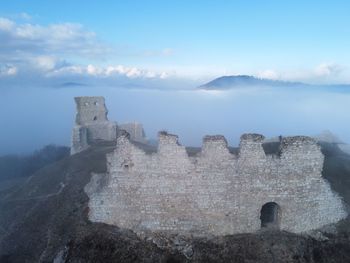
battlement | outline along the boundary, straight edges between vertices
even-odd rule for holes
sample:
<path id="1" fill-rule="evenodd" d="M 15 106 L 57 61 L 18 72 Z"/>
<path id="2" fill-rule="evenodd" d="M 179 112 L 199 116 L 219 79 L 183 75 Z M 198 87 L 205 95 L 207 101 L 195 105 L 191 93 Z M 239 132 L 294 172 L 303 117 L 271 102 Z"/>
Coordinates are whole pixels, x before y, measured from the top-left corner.
<path id="1" fill-rule="evenodd" d="M 281 152 L 284 153 L 297 152 L 301 153 L 307 150 L 310 151 L 320 151 L 320 146 L 318 145 L 316 140 L 310 137 L 304 136 L 294 136 L 292 137 L 283 137 L 281 141 Z"/>
<path id="2" fill-rule="evenodd" d="M 168 132 L 164 131 L 160 131 L 158 134 L 158 141 L 160 146 L 165 145 L 180 145 L 178 141 L 178 136 L 173 134 L 169 134 Z"/>
<path id="3" fill-rule="evenodd" d="M 208 148 L 217 146 L 226 147 L 227 149 L 228 145 L 227 141 L 225 137 L 221 135 L 206 135 L 205 137 L 204 135 L 202 142 L 203 140 L 202 148 Z"/>
<path id="4" fill-rule="evenodd" d="M 230 154 L 234 159 L 243 158 L 253 158 L 252 161 L 258 156 L 261 158 L 268 158 L 269 156 L 275 159 L 291 158 L 295 158 L 294 161 L 298 161 L 298 159 L 309 159 L 313 157 L 318 160 L 320 157 L 323 163 L 323 157 L 320 146 L 318 145 L 316 140 L 307 136 L 297 136 L 281 137 L 280 148 L 279 152 L 272 154 L 266 155 L 262 146 L 265 138 L 262 134 L 246 133 L 241 136 L 238 150 L 239 154 L 230 153 L 228 143 L 224 135 L 207 135 L 203 137 L 202 143 L 202 147 L 198 148 L 196 156 L 205 154 L 208 155 L 216 155 L 218 150 Z M 160 131 L 158 134 L 158 151 L 161 148 L 169 148 L 173 147 L 177 149 L 186 147 L 180 144 L 178 135 L 172 134 L 165 131 Z M 118 137 L 123 137 L 128 140 L 132 140 L 129 133 L 123 130 L 119 130 Z M 188 157 L 193 157 L 193 153 L 192 155 L 188 155 Z M 153 153 L 157 152 L 156 148 Z M 141 147 L 140 150 L 144 150 Z M 297 158 L 298 155 L 301 158 Z"/>
<path id="5" fill-rule="evenodd" d="M 180 158 L 182 163 L 188 163 L 216 162 L 217 167 L 220 163 L 231 162 L 231 165 L 236 165 L 241 169 L 246 169 L 254 171 L 253 167 L 263 167 L 272 162 L 276 165 L 282 165 L 291 169 L 298 170 L 313 169 L 319 171 L 318 177 L 320 176 L 323 166 L 324 157 L 319 146 L 315 140 L 310 137 L 304 136 L 281 137 L 280 150 L 273 154 L 266 154 L 263 147 L 264 136 L 259 134 L 243 134 L 240 139 L 238 154 L 231 153 L 226 139 L 223 135 L 207 135 L 203 137 L 202 147 L 196 149 L 195 153 L 190 154 L 186 151 L 186 147 L 180 144 L 178 136 L 164 131 L 158 132 L 158 148 L 151 151 L 147 147 L 147 151 L 140 145 L 135 145 L 131 143 L 129 134 L 125 132 L 119 135 L 122 139 L 117 144 L 119 148 L 127 147 L 124 144 L 131 144 L 141 152 L 148 154 L 152 153 L 154 158 L 158 158 L 158 153 L 166 159 L 173 160 L 174 162 Z"/>
<path id="6" fill-rule="evenodd" d="M 251 133 L 247 133 L 242 135 L 241 134 L 240 140 L 243 141 L 247 141 L 251 142 L 262 143 L 265 138 L 264 136 L 260 134 Z"/>
<path id="7" fill-rule="evenodd" d="M 221 135 L 206 135 L 208 136 L 204 136 L 202 146 L 200 153 L 201 157 L 212 158 L 230 158 L 232 157 L 229 151 L 227 141 L 225 137 Z"/>
<path id="8" fill-rule="evenodd" d="M 247 134 L 242 135 L 240 139 L 239 150 L 239 154 L 230 153 L 228 144 L 226 138 L 222 135 L 207 135 L 203 137 L 202 143 L 202 147 L 198 149 L 197 157 L 200 155 L 217 155 L 219 151 L 229 154 L 235 159 L 245 159 L 247 162 L 250 157 L 252 161 L 258 158 L 266 159 L 269 156 L 275 159 L 282 159 L 292 155 L 295 161 L 304 162 L 300 159 L 308 159 L 312 158 L 324 160 L 321 152 L 320 147 L 313 138 L 305 136 L 282 137 L 280 148 L 280 152 L 276 152 L 275 154 L 266 155 L 262 146 L 264 141 L 265 136 L 258 134 Z M 183 149 L 186 147 L 180 144 L 178 136 L 164 131 L 158 132 L 158 149 L 155 153 L 160 151 L 166 148 L 168 152 L 173 146 L 174 150 Z M 130 135 L 126 132 L 119 135 L 130 139 Z M 189 158 L 194 156 L 187 155 L 188 159 Z"/>

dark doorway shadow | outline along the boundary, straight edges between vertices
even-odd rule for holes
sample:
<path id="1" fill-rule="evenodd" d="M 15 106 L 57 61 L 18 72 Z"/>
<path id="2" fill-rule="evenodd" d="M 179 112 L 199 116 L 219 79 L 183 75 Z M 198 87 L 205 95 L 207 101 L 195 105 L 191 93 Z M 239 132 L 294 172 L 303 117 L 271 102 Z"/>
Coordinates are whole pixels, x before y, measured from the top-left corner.
<path id="1" fill-rule="evenodd" d="M 281 212 L 278 204 L 274 202 L 268 202 L 262 206 L 260 214 L 261 226 L 262 228 L 266 228 L 279 229 L 280 225 Z"/>

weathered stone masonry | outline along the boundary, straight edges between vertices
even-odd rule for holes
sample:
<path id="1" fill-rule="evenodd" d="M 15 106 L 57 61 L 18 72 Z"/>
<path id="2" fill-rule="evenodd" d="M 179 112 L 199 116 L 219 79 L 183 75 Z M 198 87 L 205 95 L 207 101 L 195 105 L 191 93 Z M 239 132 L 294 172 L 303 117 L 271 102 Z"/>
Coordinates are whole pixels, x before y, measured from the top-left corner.
<path id="1" fill-rule="evenodd" d="M 263 136 L 255 134 L 242 134 L 238 154 L 230 153 L 225 138 L 221 136 L 204 136 L 202 150 L 191 156 L 187 153 L 186 148 L 178 143 L 178 136 L 160 132 L 158 149 L 154 152 L 145 151 L 138 145 L 132 142 L 126 133 L 118 137 L 115 151 L 107 156 L 108 174 L 95 174 L 85 190 L 89 196 L 90 220 L 114 225 L 139 231 L 166 231 L 179 233 L 208 234 L 221 235 L 257 231 L 265 224 L 259 219 L 266 217 L 262 214 L 265 207 L 274 207 L 273 224 L 281 229 L 293 232 L 301 232 L 317 228 L 338 221 L 346 216 L 345 208 L 339 196 L 332 191 L 328 183 L 321 175 L 324 158 L 319 147 L 313 139 L 301 136 L 282 138 L 280 155 L 266 155 L 262 146 Z"/>
<path id="2" fill-rule="evenodd" d="M 118 126 L 120 130 L 124 130 L 128 132 L 131 140 L 142 143 L 147 144 L 148 142 L 146 138 L 145 132 L 141 123 L 133 122 L 132 123 L 128 123 L 120 124 Z"/>
<path id="3" fill-rule="evenodd" d="M 82 97 L 76 97 L 75 99 L 77 111 L 75 125 L 73 128 L 71 142 L 71 154 L 74 154 L 83 151 L 96 141 L 100 140 L 113 141 L 117 139 L 118 130 L 126 130 L 130 133 L 133 140 L 143 143 L 147 143 L 145 133 L 141 124 L 136 122 L 132 123 L 121 124 L 118 126 L 116 122 L 109 121 L 107 117 L 108 112 L 105 103 L 105 99 L 102 97 L 89 97 L 86 96 Z"/>
<path id="4" fill-rule="evenodd" d="M 105 101 L 103 97 L 76 97 L 75 99 L 77 110 L 75 125 L 72 132 L 71 153 L 72 155 L 85 149 L 93 142 L 97 140 L 106 140 L 111 141 L 117 139 L 117 124 L 114 122 L 108 121 L 107 116 L 108 112 L 105 105 Z"/>

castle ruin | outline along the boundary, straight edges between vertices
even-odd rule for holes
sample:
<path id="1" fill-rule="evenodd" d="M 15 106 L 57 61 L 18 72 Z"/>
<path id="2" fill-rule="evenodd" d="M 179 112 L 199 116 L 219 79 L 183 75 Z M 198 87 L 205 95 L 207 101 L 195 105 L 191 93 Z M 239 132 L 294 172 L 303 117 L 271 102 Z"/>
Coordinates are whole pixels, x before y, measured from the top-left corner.
<path id="1" fill-rule="evenodd" d="M 263 136 L 256 134 L 242 134 L 238 154 L 230 153 L 224 136 L 206 136 L 203 140 L 203 145 L 199 152 L 192 155 L 188 154 L 185 147 L 179 144 L 177 136 L 160 132 L 158 149 L 154 152 L 146 151 L 130 141 L 126 133 L 118 138 L 115 151 L 107 156 L 108 172 L 102 175 L 95 175 L 86 189 L 90 199 L 89 204 L 90 210 L 89 215 L 90 221 L 101 222 L 140 231 L 163 231 L 183 233 L 223 235 L 258 231 L 261 227 L 268 226 L 294 232 L 301 232 L 314 229 L 340 220 L 346 216 L 345 208 L 339 196 L 331 190 L 330 185 L 322 177 L 323 156 L 319 147 L 312 138 L 300 136 L 283 138 L 279 155 L 266 155 L 262 146 Z"/>
<path id="2" fill-rule="evenodd" d="M 94 174 L 85 189 L 89 199 L 89 219 L 94 222 L 101 222 L 133 230 L 137 232 L 152 231 L 200 235 L 221 235 L 254 232 L 264 227 L 275 228 L 297 233 L 319 228 L 325 225 L 337 222 L 347 216 L 344 204 L 338 194 L 332 191 L 329 184 L 322 176 L 322 172 L 324 157 L 317 142 L 310 137 L 300 136 L 282 138 L 278 154 L 267 154 L 262 147 L 264 136 L 257 134 L 243 134 L 241 138 L 238 152 L 231 151 L 222 135 L 204 136 L 202 147 L 195 152 L 181 145 L 176 135 L 160 132 L 156 149 L 133 141 L 128 133 L 121 131 L 117 137 L 115 150 L 107 155 L 107 172 L 103 174 Z M 78 117 L 84 119 L 85 115 Z"/>
<path id="3" fill-rule="evenodd" d="M 148 142 L 146 138 L 145 132 L 141 123 L 135 122 L 130 122 L 132 123 L 119 124 L 118 126 L 120 130 L 124 130 L 129 133 L 130 137 L 131 140 L 145 144 L 149 143 Z"/>
<path id="4" fill-rule="evenodd" d="M 71 143 L 71 154 L 74 154 L 86 149 L 91 144 L 95 141 L 102 140 L 111 141 L 117 139 L 117 124 L 114 122 L 108 121 L 107 115 L 108 113 L 107 109 L 105 105 L 105 101 L 104 97 L 76 97 L 75 99 L 77 111 L 75 123 L 75 126 L 73 127 Z"/>
<path id="5" fill-rule="evenodd" d="M 99 140 L 112 141 L 116 140 L 117 136 L 118 130 L 125 130 L 131 134 L 133 140 L 142 143 L 147 143 L 145 133 L 141 124 L 136 122 L 116 125 L 118 123 L 109 121 L 107 117 L 108 111 L 106 107 L 104 97 L 89 97 L 85 96 L 75 98 L 77 112 L 75 121 L 75 125 L 73 128 L 71 142 L 71 155 L 87 149 L 90 145 Z"/>

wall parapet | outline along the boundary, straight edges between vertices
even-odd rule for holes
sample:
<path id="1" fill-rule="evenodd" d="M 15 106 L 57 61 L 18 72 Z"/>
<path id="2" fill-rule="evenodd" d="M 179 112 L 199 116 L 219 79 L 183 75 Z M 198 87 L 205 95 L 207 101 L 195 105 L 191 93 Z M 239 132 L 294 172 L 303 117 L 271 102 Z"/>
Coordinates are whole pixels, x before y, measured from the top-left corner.
<path id="1" fill-rule="evenodd" d="M 229 154 L 234 158 L 239 159 L 247 159 L 252 158 L 252 160 L 259 158 L 264 160 L 267 157 L 262 146 L 265 137 L 262 135 L 253 133 L 253 134 L 246 133 L 241 136 L 238 151 L 238 155 L 230 153 L 228 143 L 224 135 L 207 135 L 202 138 L 202 147 L 198 148 L 198 152 L 196 155 L 190 154 L 192 155 L 187 154 L 187 157 L 192 157 L 202 155 L 215 155 L 219 149 L 223 152 Z M 302 159 L 315 158 L 319 158 L 323 156 L 320 147 L 313 138 L 306 136 L 291 136 L 281 138 L 280 150 L 275 152 L 274 154 L 270 154 L 276 159 L 284 159 L 290 155 L 297 161 L 303 162 Z M 180 145 L 178 135 L 172 134 L 165 131 L 158 132 L 158 149 L 155 149 L 151 152 L 155 153 L 160 152 L 165 149 L 170 149 L 173 147 L 177 149 L 185 149 L 185 146 Z M 125 130 L 120 130 L 117 136 L 123 136 L 130 140 L 130 135 Z M 136 145 L 138 147 L 142 150 L 148 147 Z M 301 158 L 296 158 L 298 156 Z"/>
<path id="2" fill-rule="evenodd" d="M 247 141 L 256 142 L 260 142 L 262 143 L 265 138 L 263 135 L 254 133 L 246 133 L 242 135 L 241 135 L 240 139 L 242 140 L 240 141 Z"/>
<path id="3" fill-rule="evenodd" d="M 96 185 L 97 180 L 93 179 L 87 187 L 87 192 L 89 196 L 90 220 L 132 229 L 136 231 L 166 231 L 187 234 L 207 234 L 222 235 L 258 231 L 263 223 L 260 219 L 266 217 L 261 214 L 266 205 L 275 204 L 278 209 L 278 228 L 293 232 L 301 232 L 317 228 L 335 222 L 347 216 L 344 205 L 338 195 L 332 191 L 327 181 L 322 178 L 323 156 L 318 145 L 311 138 L 301 136 L 282 138 L 282 154 L 280 158 L 268 158 L 262 148 L 263 136 L 256 134 L 246 134 L 241 137 L 239 156 L 230 153 L 225 137 L 221 135 L 204 136 L 202 149 L 195 155 L 189 157 L 184 146 L 179 145 L 178 136 L 164 132 L 159 133 L 159 151 L 148 153 L 129 139 L 128 134 L 121 132 L 118 138 L 115 151 L 107 155 L 107 174 L 101 186 Z"/>

